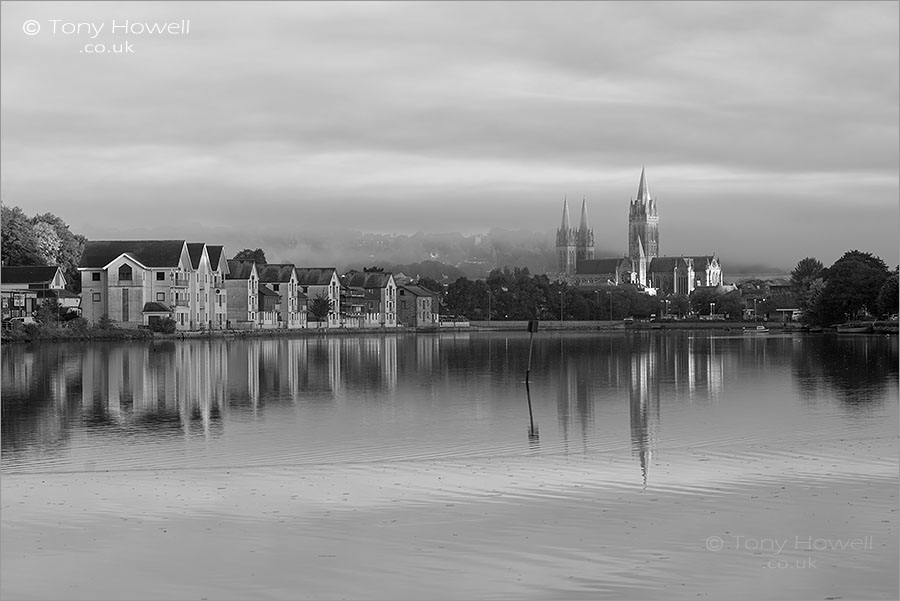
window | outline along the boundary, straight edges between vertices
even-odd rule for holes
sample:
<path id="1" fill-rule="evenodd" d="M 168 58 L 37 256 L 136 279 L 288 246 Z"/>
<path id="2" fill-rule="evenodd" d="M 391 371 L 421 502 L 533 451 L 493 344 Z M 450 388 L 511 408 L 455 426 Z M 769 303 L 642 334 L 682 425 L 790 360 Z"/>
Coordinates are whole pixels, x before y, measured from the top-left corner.
<path id="1" fill-rule="evenodd" d="M 101 279 L 101 273 L 99 272 L 94 272 L 90 275 L 92 275 L 92 281 L 100 281 Z"/>
<path id="2" fill-rule="evenodd" d="M 118 280 L 125 280 L 129 281 L 132 280 L 132 268 L 128 265 L 122 265 L 118 271 Z"/>
<path id="3" fill-rule="evenodd" d="M 164 292 L 157 292 L 156 296 L 156 300 L 159 302 L 164 302 L 166 297 L 166 293 Z"/>
<path id="4" fill-rule="evenodd" d="M 279 290 L 279 284 L 272 284 L 272 287 L 273 291 L 278 292 Z"/>
<path id="5" fill-rule="evenodd" d="M 95 302 L 100 302 L 101 300 L 101 293 L 93 293 L 92 296 L 92 301 Z"/>
<path id="6" fill-rule="evenodd" d="M 159 281 L 165 281 L 165 273 L 161 271 L 156 273 L 156 280 Z"/>

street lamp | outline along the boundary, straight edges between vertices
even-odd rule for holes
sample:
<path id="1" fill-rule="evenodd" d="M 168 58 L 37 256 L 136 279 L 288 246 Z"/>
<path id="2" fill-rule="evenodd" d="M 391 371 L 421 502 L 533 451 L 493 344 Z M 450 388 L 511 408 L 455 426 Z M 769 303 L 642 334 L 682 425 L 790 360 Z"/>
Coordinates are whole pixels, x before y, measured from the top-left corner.
<path id="1" fill-rule="evenodd" d="M 600 292 L 599 290 L 595 290 L 595 294 L 597 298 L 597 307 L 598 309 L 597 314 L 598 320 L 599 322 L 600 314 L 600 309 L 599 304 L 600 306 L 600 300 L 599 295 L 600 297 Z"/>
<path id="2" fill-rule="evenodd" d="M 715 304 L 714 302 L 710 302 L 710 312 L 709 314 L 711 319 L 714 313 L 714 308 Z"/>
<path id="3" fill-rule="evenodd" d="M 560 294 L 560 317 L 561 315 L 560 322 L 564 321 L 563 303 L 564 303 L 563 291 L 561 289 Z"/>

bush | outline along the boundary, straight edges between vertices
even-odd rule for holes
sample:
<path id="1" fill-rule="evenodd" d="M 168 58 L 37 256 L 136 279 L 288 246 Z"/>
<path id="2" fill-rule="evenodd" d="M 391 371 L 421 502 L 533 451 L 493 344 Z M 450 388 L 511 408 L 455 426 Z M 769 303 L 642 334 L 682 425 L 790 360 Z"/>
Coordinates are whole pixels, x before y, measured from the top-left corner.
<path id="1" fill-rule="evenodd" d="M 168 316 L 151 323 L 149 327 L 151 331 L 166 334 L 173 334 L 176 330 L 176 321 Z"/>
<path id="2" fill-rule="evenodd" d="M 88 329 L 90 325 L 88 321 L 81 317 L 75 317 L 65 323 L 65 327 L 68 329 L 80 332 L 84 332 Z"/>
<path id="3" fill-rule="evenodd" d="M 109 317 L 105 314 L 100 317 L 97 323 L 97 327 L 104 330 L 115 329 L 116 327 L 113 321 Z"/>

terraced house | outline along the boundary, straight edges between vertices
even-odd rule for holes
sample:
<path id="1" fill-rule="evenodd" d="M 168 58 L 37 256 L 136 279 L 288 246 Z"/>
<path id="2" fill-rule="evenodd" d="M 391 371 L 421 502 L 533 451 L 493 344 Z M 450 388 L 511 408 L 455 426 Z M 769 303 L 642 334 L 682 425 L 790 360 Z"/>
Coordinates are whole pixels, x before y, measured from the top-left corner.
<path id="1" fill-rule="evenodd" d="M 367 303 L 366 312 L 368 316 L 365 326 L 397 327 L 397 286 L 391 273 L 378 271 L 358 271 L 352 270 L 343 275 L 342 282 L 346 288 L 359 288 L 364 289 Z"/>
<path id="2" fill-rule="evenodd" d="M 187 330 L 192 328 L 191 283 L 193 268 L 186 240 L 120 240 L 116 241 L 88 241 L 85 245 L 79 268 L 82 279 L 81 305 L 83 318 L 95 324 L 104 316 L 124 327 L 135 327 L 151 324 L 155 321 L 167 317 L 174 319 L 179 330 Z"/>
<path id="3" fill-rule="evenodd" d="M 309 303 L 313 303 L 318 296 L 323 295 L 331 304 L 331 309 L 324 321 L 308 325 L 310 327 L 322 327 L 335 328 L 341 325 L 340 313 L 341 293 L 341 282 L 334 267 L 318 268 L 295 267 L 299 292 L 306 296 Z"/>
<path id="4" fill-rule="evenodd" d="M 256 329 L 259 309 L 259 287 L 258 274 L 255 261 L 227 260 L 227 271 L 224 276 L 224 284 L 227 297 L 227 327 L 234 329 Z"/>
<path id="5" fill-rule="evenodd" d="M 305 327 L 305 312 L 301 313 L 298 295 L 299 289 L 296 271 L 294 264 L 268 264 L 257 266 L 258 276 L 260 284 L 266 286 L 278 295 L 275 308 L 277 328 L 295 329 Z"/>
<path id="6" fill-rule="evenodd" d="M 224 329 L 227 325 L 227 292 L 225 286 L 225 279 L 228 273 L 228 262 L 222 245 L 207 245 L 206 248 L 209 261 L 209 267 L 207 291 L 208 306 L 212 308 L 207 310 L 210 329 Z"/>

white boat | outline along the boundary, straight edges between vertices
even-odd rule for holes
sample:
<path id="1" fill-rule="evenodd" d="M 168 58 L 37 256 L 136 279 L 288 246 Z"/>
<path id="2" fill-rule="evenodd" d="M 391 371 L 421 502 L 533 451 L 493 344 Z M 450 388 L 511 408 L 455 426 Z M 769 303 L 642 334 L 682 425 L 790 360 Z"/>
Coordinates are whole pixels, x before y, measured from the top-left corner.
<path id="1" fill-rule="evenodd" d="M 838 333 L 867 333 L 871 332 L 873 328 L 874 322 L 871 324 L 859 324 L 861 323 L 849 324 L 851 323 L 837 325 L 837 329 Z"/>
<path id="2" fill-rule="evenodd" d="M 765 325 L 759 325 L 754 328 L 744 328 L 743 333 L 746 334 L 766 334 L 770 331 Z"/>

